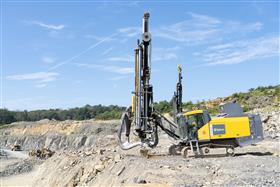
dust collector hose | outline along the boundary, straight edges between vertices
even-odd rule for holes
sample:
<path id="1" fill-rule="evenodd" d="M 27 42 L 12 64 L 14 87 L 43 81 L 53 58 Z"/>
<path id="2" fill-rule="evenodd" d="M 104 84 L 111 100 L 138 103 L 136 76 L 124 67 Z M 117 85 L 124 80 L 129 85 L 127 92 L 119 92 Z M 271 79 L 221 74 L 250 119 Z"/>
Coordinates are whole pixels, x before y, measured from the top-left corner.
<path id="1" fill-rule="evenodd" d="M 124 112 L 122 115 L 121 120 L 121 125 L 119 129 L 118 130 L 118 142 L 121 149 L 126 150 L 131 149 L 138 146 L 142 145 L 142 142 L 140 142 L 130 143 L 129 136 L 130 136 L 131 124 L 129 118 L 128 112 Z M 125 136 L 126 140 L 127 141 L 123 142 L 122 137 L 123 136 Z"/>

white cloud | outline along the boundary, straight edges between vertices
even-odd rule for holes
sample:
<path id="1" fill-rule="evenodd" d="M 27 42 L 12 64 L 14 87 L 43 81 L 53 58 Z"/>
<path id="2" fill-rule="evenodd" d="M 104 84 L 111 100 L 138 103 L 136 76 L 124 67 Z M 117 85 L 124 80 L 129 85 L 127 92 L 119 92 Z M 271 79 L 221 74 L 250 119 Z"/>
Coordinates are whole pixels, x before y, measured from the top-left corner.
<path id="1" fill-rule="evenodd" d="M 156 48 L 152 51 L 154 52 L 152 56 L 152 61 L 166 61 L 174 59 L 177 59 L 178 57 L 176 53 L 177 51 L 181 49 L 179 46 L 173 46 L 175 47 L 165 48 Z"/>
<path id="2" fill-rule="evenodd" d="M 56 80 L 56 79 L 59 74 L 55 72 L 35 72 L 37 73 L 23 74 L 12 75 L 5 77 L 9 80 L 15 80 L 19 81 L 26 80 L 36 80 L 42 83 L 45 82 L 50 82 Z"/>
<path id="3" fill-rule="evenodd" d="M 241 23 L 236 21 L 226 20 L 216 18 L 205 15 L 202 15 L 193 13 L 189 13 L 190 18 L 183 21 L 168 25 L 163 26 L 153 31 L 153 36 L 159 37 L 172 40 L 178 42 L 183 42 L 188 45 L 192 45 L 210 42 L 216 41 L 220 41 L 227 37 L 231 37 L 245 34 L 251 32 L 257 31 L 261 29 L 263 25 L 259 22 L 253 23 Z"/>
<path id="4" fill-rule="evenodd" d="M 99 42 L 100 41 L 104 41 L 109 42 L 115 40 L 114 38 L 110 38 L 106 37 L 98 36 L 90 34 L 86 34 L 88 35 L 85 35 L 85 38 L 89 39 L 93 39 Z"/>
<path id="5" fill-rule="evenodd" d="M 152 56 L 152 61 L 165 61 L 169 60 L 176 59 L 178 58 L 176 54 L 174 53 L 161 53 L 163 54 L 158 54 L 153 57 Z"/>
<path id="6" fill-rule="evenodd" d="M 175 59 L 179 58 L 178 57 L 176 53 L 180 48 L 179 46 L 173 46 L 175 47 L 165 48 L 157 48 L 153 49 L 152 59 L 153 63 L 155 61 L 165 61 Z M 130 55 L 127 54 L 127 55 L 120 56 L 110 57 L 107 59 L 108 61 L 119 62 L 134 62 L 134 56 Z"/>
<path id="7" fill-rule="evenodd" d="M 111 47 L 107 49 L 102 52 L 101 55 L 105 55 L 112 51 L 113 49 L 113 47 Z"/>
<path id="8" fill-rule="evenodd" d="M 248 61 L 264 58 L 271 57 L 279 55 L 279 36 L 271 36 L 269 37 L 262 37 L 255 39 L 239 41 L 218 45 L 208 47 L 206 50 L 200 53 L 196 53 L 195 55 L 200 57 L 202 60 L 207 62 L 207 65 L 231 64 L 236 64 Z"/>
<path id="9" fill-rule="evenodd" d="M 115 81 L 121 80 L 126 78 L 128 76 L 117 76 L 112 78 L 108 79 L 110 80 Z"/>
<path id="10" fill-rule="evenodd" d="M 61 30 L 66 27 L 64 26 L 66 25 L 61 24 L 57 25 L 51 24 L 47 24 L 40 21 L 32 20 L 34 21 L 25 21 L 26 23 L 36 25 L 47 29 L 54 30 Z"/>
<path id="11" fill-rule="evenodd" d="M 153 49 L 152 62 L 159 61 L 166 61 L 174 59 L 177 59 L 178 57 L 176 53 L 179 49 L 182 49 L 178 46 L 173 46 L 175 47 L 165 48 L 157 48 Z M 134 56 L 130 55 L 127 54 L 127 55 L 120 56 L 110 57 L 107 59 L 108 61 L 119 62 L 134 62 Z"/>
<path id="12" fill-rule="evenodd" d="M 49 64 L 51 64 L 55 62 L 55 58 L 47 56 L 43 56 L 42 59 L 43 62 Z"/>
<path id="13" fill-rule="evenodd" d="M 221 34 L 233 34 L 235 33 L 240 34 L 244 34 L 261 30 L 261 29 L 263 25 L 261 22 L 249 23 L 245 24 L 240 22 L 234 21 L 224 21 L 220 31 L 221 31 Z"/>
<path id="14" fill-rule="evenodd" d="M 124 67 L 109 65 L 102 65 L 88 64 L 76 63 L 75 65 L 79 67 L 83 67 L 90 68 L 98 69 L 104 71 L 113 73 L 122 74 L 122 75 L 134 73 L 134 68 L 130 67 Z"/>
<path id="15" fill-rule="evenodd" d="M 109 72 L 111 72 L 119 74 L 129 74 L 134 73 L 134 68 L 128 67 L 111 66 L 104 66 L 103 69 Z"/>
<path id="16" fill-rule="evenodd" d="M 36 87 L 39 88 L 43 88 L 47 86 L 46 84 L 37 84 Z"/>
<path id="17" fill-rule="evenodd" d="M 135 36 L 140 34 L 141 32 L 141 28 L 139 27 L 126 27 L 124 28 L 120 28 L 118 31 L 128 37 L 135 37 Z"/>
<path id="18" fill-rule="evenodd" d="M 86 53 L 91 50 L 97 47 L 108 40 L 109 40 L 114 37 L 114 36 L 118 34 L 119 33 L 115 33 L 111 35 L 107 37 L 106 37 L 102 40 L 95 43 L 91 45 L 87 48 L 78 53 L 71 57 L 66 60 L 63 61 L 55 65 L 50 68 L 49 69 L 49 70 L 53 70 L 59 68 L 59 67 L 67 64 L 78 58 Z"/>
<path id="19" fill-rule="evenodd" d="M 191 12 L 189 12 L 189 16 L 190 14 L 191 16 L 194 20 L 198 21 L 198 22 L 194 24 L 203 25 L 208 25 L 219 24 L 222 22 L 217 18 L 211 17 L 206 15 L 198 14 Z"/>
<path id="20" fill-rule="evenodd" d="M 133 62 L 134 61 L 134 57 L 131 55 L 125 55 L 123 56 L 119 56 L 111 57 L 106 60 L 110 61 L 123 62 Z"/>
<path id="21" fill-rule="evenodd" d="M 162 47 L 158 47 L 153 49 L 153 51 L 160 52 L 172 52 L 180 50 L 182 48 L 179 46 L 175 46 L 171 47 L 164 47 L 164 48 Z"/>
<path id="22" fill-rule="evenodd" d="M 99 68 L 103 66 L 99 65 L 91 64 L 81 63 L 72 63 L 78 67 L 82 67 L 91 68 Z"/>

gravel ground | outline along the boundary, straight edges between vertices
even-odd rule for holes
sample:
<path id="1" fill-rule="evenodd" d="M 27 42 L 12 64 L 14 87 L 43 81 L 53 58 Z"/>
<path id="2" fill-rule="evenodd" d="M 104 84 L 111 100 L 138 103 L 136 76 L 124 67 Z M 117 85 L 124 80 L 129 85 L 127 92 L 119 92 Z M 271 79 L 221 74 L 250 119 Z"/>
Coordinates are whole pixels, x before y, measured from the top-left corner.
<path id="1" fill-rule="evenodd" d="M 139 154 L 139 149 L 135 149 L 127 151 L 120 150 L 117 145 L 103 146 L 97 147 L 87 151 L 64 151 L 47 160 L 39 169 L 37 178 L 33 184 L 35 186 L 96 186 L 127 186 L 143 184 L 154 186 L 158 185 L 161 186 L 280 186 L 279 148 L 279 142 L 270 140 L 266 140 L 255 146 L 250 146 L 236 149 L 236 157 L 226 157 L 223 150 L 211 150 L 211 153 L 203 158 L 195 158 L 193 157 L 185 159 L 180 156 L 169 156 L 167 152 L 170 141 L 167 137 L 162 135 L 160 144 L 157 148 L 150 151 L 148 159 Z"/>

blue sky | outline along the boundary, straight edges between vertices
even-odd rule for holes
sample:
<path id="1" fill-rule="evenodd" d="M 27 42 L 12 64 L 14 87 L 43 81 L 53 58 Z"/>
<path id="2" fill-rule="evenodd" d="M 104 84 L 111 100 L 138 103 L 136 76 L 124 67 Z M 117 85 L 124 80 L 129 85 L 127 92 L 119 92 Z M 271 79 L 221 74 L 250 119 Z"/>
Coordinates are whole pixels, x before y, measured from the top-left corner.
<path id="1" fill-rule="evenodd" d="M 205 100 L 222 96 L 226 96 L 234 92 L 245 91 L 253 87 L 279 84 L 279 2 L 233 2 L 227 3 L 217 2 L 213 3 L 197 2 L 127 2 L 63 2 L 57 3 L 49 1 L 41 3 L 13 1 L 3 1 L 2 6 L 2 103 L 2 107 L 14 110 L 30 110 L 48 108 L 67 108 L 79 106 L 101 104 L 107 105 L 114 104 L 126 106 L 130 104 L 134 80 L 133 69 L 134 65 L 133 56 L 136 40 L 140 37 L 142 16 L 145 10 L 150 12 L 150 28 L 152 36 L 152 83 L 154 87 L 154 97 L 156 101 L 165 100 L 170 100 L 175 89 L 177 78 L 177 65 L 181 64 L 183 68 L 183 101 L 190 101 Z"/>

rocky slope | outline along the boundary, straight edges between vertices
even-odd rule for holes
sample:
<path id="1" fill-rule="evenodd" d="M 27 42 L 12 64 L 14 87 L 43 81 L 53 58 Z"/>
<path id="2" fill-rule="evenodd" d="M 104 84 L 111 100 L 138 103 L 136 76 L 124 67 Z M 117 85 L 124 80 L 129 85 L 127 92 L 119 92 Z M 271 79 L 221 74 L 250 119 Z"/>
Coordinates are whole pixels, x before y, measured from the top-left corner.
<path id="1" fill-rule="evenodd" d="M 19 122 L 11 124 L 8 128 L 4 128 L 0 130 L 0 148 L 8 148 L 15 144 L 20 144 L 23 150 L 29 150 L 36 149 L 44 147 L 48 148 L 52 150 L 67 149 L 77 149 L 89 147 L 95 145 L 98 140 L 98 137 L 106 137 L 108 135 L 116 133 L 119 120 L 103 121 L 88 120 L 82 121 L 61 121 L 63 122 L 56 121 L 42 120 L 38 122 Z"/>
<path id="2" fill-rule="evenodd" d="M 263 124 L 264 136 L 267 138 L 278 139 L 279 141 L 280 135 L 280 111 L 278 110 L 273 110 L 262 108 L 264 109 L 256 109 L 252 111 L 249 112 L 252 113 L 256 113 L 260 114 Z"/>
<path id="3" fill-rule="evenodd" d="M 237 101 L 243 108 L 245 112 L 251 111 L 256 109 L 260 109 L 261 112 L 264 109 L 270 111 L 278 111 L 280 106 L 280 85 L 276 85 L 278 86 L 259 87 L 254 89 L 253 88 L 251 89 L 247 92 L 243 92 L 235 93 L 229 96 L 225 97 L 219 97 L 215 99 L 207 101 L 203 101 L 196 104 L 200 107 L 208 109 L 209 111 L 213 113 L 217 113 L 219 110 L 219 105 L 222 103 Z"/>

